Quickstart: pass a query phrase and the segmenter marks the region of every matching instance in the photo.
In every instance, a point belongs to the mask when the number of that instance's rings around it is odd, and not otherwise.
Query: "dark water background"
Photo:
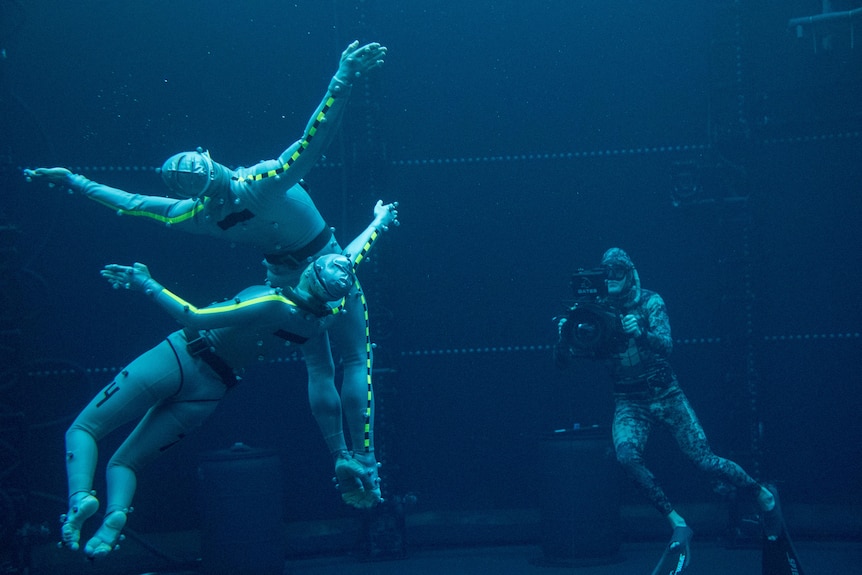
[[[384,69],[354,90],[341,135],[307,179],[321,210],[344,242],[364,227],[376,198],[401,201],[401,228],[385,237],[360,273],[370,299],[377,354],[378,439],[388,496],[413,492],[426,510],[527,508],[535,505],[535,445],[540,434],[574,424],[608,424],[613,407],[603,372],[586,363],[564,374],[551,365],[552,317],[561,311],[573,270],[595,265],[606,247],[623,246],[637,263],[644,286],[665,297],[677,343],[672,360],[716,450],[760,477],[780,481],[788,501],[842,505],[862,504],[859,264],[862,187],[862,49],[837,32],[832,51],[787,31],[787,19],[819,11],[819,2],[549,1],[264,1],[3,1],[0,73],[3,255],[3,407],[16,415],[4,427],[4,458],[23,463],[7,481],[64,498],[63,432],[73,416],[122,366],[175,328],[173,322],[140,297],[110,290],[97,274],[104,263],[145,261],[165,285],[200,305],[262,280],[260,253],[114,216],[94,203],[23,182],[20,168],[61,165],[118,188],[154,194],[164,192],[153,167],[175,152],[204,145],[220,162],[237,167],[275,156],[298,137],[350,40],[379,41],[390,49]],[[140,479],[134,527],[183,529],[197,524],[195,461],[200,453],[239,442],[278,449],[285,463],[288,519],[316,519],[349,514],[330,488],[331,464],[307,407],[304,366],[288,358],[253,370],[203,429],[150,467]],[[658,433],[647,455],[676,502],[715,501],[709,481],[682,459],[666,437]],[[63,505],[36,497],[26,511],[38,520],[56,515]],[[118,431],[103,444],[103,462],[124,434]],[[688,181],[698,182],[702,193],[688,196]],[[684,193],[680,207],[671,202],[675,187]]]

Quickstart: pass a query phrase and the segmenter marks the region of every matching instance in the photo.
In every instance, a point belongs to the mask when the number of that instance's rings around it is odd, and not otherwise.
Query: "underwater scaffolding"
[[[802,39],[809,35],[812,39],[814,51],[817,52],[819,47],[827,50],[831,48],[833,37],[839,33],[849,35],[849,45],[851,49],[855,49],[855,42],[856,28],[862,20],[862,7],[846,11],[829,11],[830,1],[824,0],[824,10],[821,14],[790,19],[788,23],[788,28],[795,31],[797,38]]]

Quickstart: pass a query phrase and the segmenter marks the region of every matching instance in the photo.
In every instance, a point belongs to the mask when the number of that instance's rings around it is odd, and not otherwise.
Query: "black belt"
[[[324,229],[312,240],[300,249],[290,252],[281,252],[270,254],[265,254],[265,258],[267,262],[273,265],[284,265],[292,269],[298,269],[307,265],[309,258],[317,253],[328,244],[332,236],[332,230],[328,227],[324,227]]]
[[[206,337],[199,332],[190,328],[184,328],[183,331],[187,339],[187,351],[191,356],[199,358],[211,368],[221,379],[226,387],[230,388],[237,384],[239,379],[234,370],[220,357],[212,351],[210,344]]]
[[[667,367],[663,367],[636,378],[629,378],[618,380],[614,383],[614,393],[641,393],[653,390],[661,390],[670,387],[675,380],[675,376],[671,368]]]
[[[307,342],[309,338],[280,329],[273,333],[276,336],[287,341],[301,345]]]

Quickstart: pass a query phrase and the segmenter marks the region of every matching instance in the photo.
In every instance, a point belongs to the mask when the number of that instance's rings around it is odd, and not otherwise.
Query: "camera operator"
[[[713,453],[700,423],[678,382],[668,358],[672,349],[671,329],[664,301],[659,294],[641,288],[638,272],[626,252],[617,247],[605,251],[601,263],[606,279],[606,293],[594,299],[594,303],[577,302],[558,323],[559,338],[554,353],[557,366],[565,367],[576,357],[598,360],[606,365],[614,385],[615,410],[612,431],[616,456],[626,473],[670,524],[674,533],[662,559],[666,563],[679,562],[679,573],[688,564],[688,545],[693,533],[644,463],[644,449],[654,425],[661,425],[673,434],[684,455],[701,469],[735,486],[755,500],[762,512],[764,533],[771,540],[781,535],[782,519],[774,487],[759,484],[737,464]]]

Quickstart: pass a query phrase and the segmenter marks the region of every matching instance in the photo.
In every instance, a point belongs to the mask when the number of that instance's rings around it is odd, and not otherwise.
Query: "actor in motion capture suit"
[[[776,492],[773,486],[761,485],[734,462],[716,455],[712,452],[703,429],[679,383],[668,358],[672,348],[671,328],[664,301],[659,294],[641,288],[639,276],[631,259],[621,248],[611,248],[605,252],[600,265],[607,270],[607,297],[598,303],[605,309],[611,310],[616,325],[608,340],[586,351],[578,348],[577,330],[593,330],[594,326],[578,322],[584,319],[570,312],[559,321],[555,360],[559,367],[566,367],[574,357],[589,357],[605,364],[612,378],[614,386],[615,411],[612,429],[616,457],[628,475],[669,523],[674,534],[654,574],[682,573],[689,563],[689,545],[693,532],[672,504],[644,462],[644,450],[653,427],[660,424],[673,435],[684,455],[701,469],[735,486],[752,497],[761,511],[766,540],[775,540],[782,534],[783,524]]]
[[[82,524],[100,508],[92,484],[98,456],[97,442],[116,428],[136,418],[141,420],[107,463],[107,503],[103,523],[83,548],[88,557],[103,557],[116,547],[130,511],[138,475],[143,467],[203,423],[231,387],[237,384],[239,371],[269,355],[281,353],[285,345],[304,344],[338,321],[338,317],[358,301],[348,298],[355,282],[354,267],[362,261],[380,233],[397,224],[397,203],[387,205],[377,202],[372,223],[340,254],[321,255],[305,267],[295,288],[252,286],[240,292],[235,298],[199,310],[156,282],[144,264],[106,266],[101,273],[114,287],[143,292],[184,327],[122,369],[113,381],[93,398],[66,432],[66,461],[70,510],[62,518],[62,543],[74,550],[79,550]],[[336,474],[343,500],[358,508],[369,508],[381,500],[378,475],[344,449],[336,454]],[[325,435],[343,435],[339,424],[322,430]]]
[[[339,67],[322,101],[312,116],[301,139],[293,143],[276,159],[261,162],[251,167],[232,170],[212,160],[209,153],[201,150],[176,154],[167,160],[161,169],[162,180],[174,195],[185,199],[133,194],[91,181],[64,168],[42,168],[24,171],[28,180],[43,180],[82,195],[108,207],[119,215],[142,217],[172,228],[198,234],[207,234],[232,242],[252,244],[261,250],[273,287],[294,286],[308,263],[321,255],[341,253],[341,248],[300,180],[319,158],[337,130],[354,80],[382,65],[387,49],[375,42],[362,46],[353,41],[342,54]],[[325,438],[331,454],[339,454],[347,449],[341,429],[343,416],[346,421],[355,459],[376,473],[373,432],[372,353],[366,301],[358,281],[348,296],[349,304],[327,331],[309,340],[302,348],[308,372],[312,411],[321,428],[339,430]],[[330,336],[340,352],[343,378],[340,394],[335,384],[335,367],[330,346]]]

